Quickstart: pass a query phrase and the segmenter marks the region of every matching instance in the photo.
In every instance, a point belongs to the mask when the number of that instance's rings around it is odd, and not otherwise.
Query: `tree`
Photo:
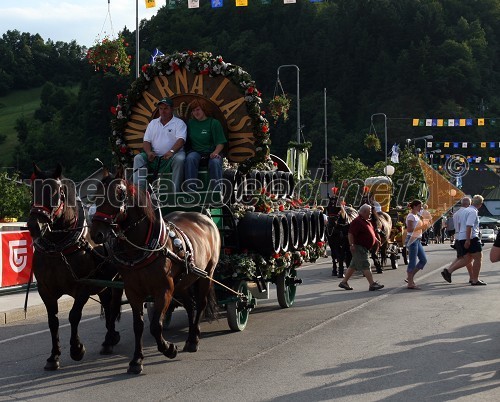
[[[0,219],[9,218],[14,218],[18,219],[28,215],[30,203],[30,196],[28,188],[22,183],[17,182],[19,176],[15,175],[11,178],[8,177],[7,173],[0,173],[0,194],[3,194],[0,198]]]

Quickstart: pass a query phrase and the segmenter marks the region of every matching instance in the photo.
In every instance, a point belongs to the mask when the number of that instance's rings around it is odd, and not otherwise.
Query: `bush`
[[[14,218],[18,219],[28,215],[30,204],[30,196],[29,189],[24,184],[17,182],[19,176],[15,175],[11,178],[8,177],[7,173],[0,173],[0,194],[2,195],[0,198],[0,219],[8,217],[9,218]]]

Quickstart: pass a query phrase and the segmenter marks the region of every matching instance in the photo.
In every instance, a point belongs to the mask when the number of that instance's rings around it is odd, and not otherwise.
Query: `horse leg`
[[[83,343],[81,343],[78,332],[78,326],[82,316],[82,311],[84,306],[87,302],[89,298],[89,294],[79,294],[75,299],[75,301],[70,311],[69,315],[69,319],[71,327],[70,350],[70,356],[73,360],[77,361],[81,361],[86,351]]]
[[[175,358],[177,355],[177,348],[174,343],[170,343],[163,338],[163,323],[166,312],[171,302],[172,298],[173,280],[171,286],[166,289],[162,297],[155,297],[154,304],[154,312],[150,324],[150,332],[157,342],[158,351],[167,357],[171,359]]]
[[[107,331],[104,342],[102,344],[102,348],[100,352],[101,355],[108,355],[113,353],[113,348],[120,340],[120,333],[114,329],[120,314],[121,302],[123,291],[122,289],[116,289],[108,288],[99,294],[99,295],[104,311]]]
[[[51,334],[52,346],[51,354],[48,359],[44,369],[48,371],[52,371],[56,370],[60,368],[60,363],[59,358],[61,354],[61,349],[59,335],[58,331],[59,327],[58,310],[58,305],[57,298],[44,296],[40,294],[46,307],[48,322],[49,329]]]
[[[135,339],[135,348],[133,357],[129,364],[128,368],[127,373],[132,374],[140,374],[143,369],[143,361],[144,357],[143,352],[143,333],[144,329],[143,312],[142,302],[141,299],[136,299],[135,301],[131,301],[134,299],[127,293],[127,297],[129,300],[132,308],[133,318],[133,327]]]
[[[377,274],[378,273],[383,273],[382,268],[382,266],[380,260],[374,251],[371,251],[371,256],[375,266]]]
[[[210,281],[199,279],[192,287],[196,292],[195,299],[194,297],[195,303],[188,313],[189,323],[189,333],[183,350],[192,353],[198,351],[201,332],[199,324],[202,313],[204,312],[207,305],[207,300],[210,290]]]
[[[331,235],[328,235],[328,230],[327,232],[327,238],[329,246],[331,251],[332,267],[332,276],[337,276],[337,264],[336,259],[335,244],[333,240]]]

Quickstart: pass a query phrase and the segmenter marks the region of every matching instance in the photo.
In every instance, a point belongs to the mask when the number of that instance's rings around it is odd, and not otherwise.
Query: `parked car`
[[[485,228],[486,229],[481,229],[481,241],[484,242],[494,242],[496,237],[495,233],[493,229]]]

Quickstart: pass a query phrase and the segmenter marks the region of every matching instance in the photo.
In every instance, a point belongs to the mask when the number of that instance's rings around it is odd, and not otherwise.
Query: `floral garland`
[[[111,122],[112,128],[112,134],[110,140],[114,161],[131,167],[134,153],[127,147],[124,135],[124,131],[128,122],[132,107],[142,98],[142,94],[148,87],[151,81],[157,76],[169,76],[179,69],[183,68],[195,74],[202,74],[210,77],[223,76],[229,79],[243,91],[248,115],[252,121],[255,150],[255,155],[238,165],[238,169],[245,174],[258,163],[264,162],[269,158],[270,148],[269,123],[261,111],[260,105],[262,102],[261,95],[250,75],[240,67],[224,61],[221,56],[214,57],[210,52],[199,52],[185,51],[161,56],[156,58],[155,63],[143,65],[139,76],[132,84],[126,96],[119,95],[117,105],[110,110],[115,114]]]
[[[303,250],[290,251],[277,253],[267,259],[259,254],[249,253],[245,250],[240,254],[235,254],[232,249],[228,248],[224,249],[224,253],[220,257],[219,262],[217,266],[216,273],[219,279],[250,279],[255,277],[257,272],[262,275],[264,279],[269,280],[274,278],[288,268],[296,268],[300,266],[305,262],[315,262],[318,258],[326,256],[326,246],[324,242],[318,242],[315,244],[309,245]]]

